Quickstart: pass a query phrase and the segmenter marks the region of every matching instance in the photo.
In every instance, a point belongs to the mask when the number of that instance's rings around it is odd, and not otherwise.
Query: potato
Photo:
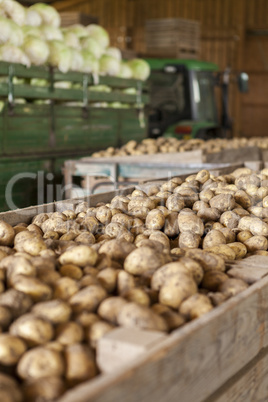
[[[137,248],[132,244],[125,241],[120,241],[116,239],[112,239],[112,240],[106,242],[100,247],[99,251],[100,255],[101,253],[106,254],[112,258],[114,260],[119,262],[123,262],[128,255],[134,250]]]
[[[98,315],[103,319],[114,325],[118,325],[118,321],[117,318],[119,313],[123,307],[127,302],[124,298],[117,296],[111,296],[113,297],[109,297],[101,302],[98,309]]]
[[[108,293],[112,293],[115,289],[117,284],[117,276],[118,274],[116,269],[111,268],[107,267],[108,268],[104,268],[97,276],[97,279],[98,281],[101,285]]]
[[[225,270],[225,261],[221,256],[214,254],[211,253],[206,250],[206,251],[199,249],[188,249],[190,250],[186,250],[185,256],[191,258],[200,263],[204,271],[205,272],[211,270],[218,270],[224,272]]]
[[[242,280],[241,279],[229,278],[220,285],[218,290],[223,293],[226,297],[230,297],[234,296],[239,293],[248,288],[248,284]]]
[[[135,275],[151,276],[159,267],[165,263],[165,256],[162,254],[157,252],[151,248],[147,247],[141,247],[136,249],[129,254],[126,258],[124,264],[124,269],[129,273]]]
[[[197,234],[190,232],[182,232],[181,234],[180,232],[178,243],[179,248],[183,248],[181,249],[188,248],[198,248],[200,244],[201,240],[201,236]]]
[[[58,240],[60,237],[59,233],[55,231],[48,231],[44,234],[43,238],[46,239],[51,239]],[[63,236],[65,236],[64,234]]]
[[[3,246],[12,246],[14,241],[15,236],[15,232],[12,226],[6,222],[1,220],[0,221],[0,245]]]
[[[64,241],[68,241],[73,240],[77,237],[78,233],[77,231],[68,231],[68,232],[62,235],[61,234],[60,240]],[[44,237],[45,239],[45,235],[46,235],[45,233]],[[46,233],[48,233],[47,231]],[[55,233],[57,233],[56,231]]]
[[[208,296],[207,296],[203,294],[196,293],[188,298],[180,304],[179,313],[186,318],[186,319],[191,320],[198,318],[204,314],[212,310],[213,306]]]
[[[93,249],[90,247],[86,245],[79,245],[74,247],[73,247],[64,252],[59,258],[59,262],[63,265],[68,264],[72,264],[77,265],[80,267],[85,267],[86,265],[90,265],[94,266],[97,260],[97,252]]]
[[[169,239],[163,232],[155,230],[155,231],[152,232],[149,237],[149,240],[161,243],[163,245],[164,249],[164,251],[169,251],[170,249],[170,244]]]
[[[214,196],[209,202],[210,206],[213,208],[217,208],[222,213],[233,209],[235,206],[235,200],[233,196],[229,194],[221,194]]]
[[[146,291],[140,288],[134,288],[124,293],[124,297],[127,301],[136,303],[144,306],[149,307],[151,303],[150,298],[147,294]]]
[[[186,275],[188,274],[192,277],[194,276],[187,266],[179,261],[175,261],[177,262],[173,262],[163,265],[160,269],[156,270],[151,279],[151,288],[154,290],[159,291],[163,285],[164,286],[170,279],[170,278],[178,276],[182,273]]]
[[[61,377],[63,374],[65,369],[63,360],[61,355],[58,351],[51,350],[45,347],[39,346],[27,351],[21,358],[17,366],[17,372],[20,378],[25,380],[36,379],[53,376],[54,377]]]
[[[12,319],[12,315],[10,310],[6,307],[0,305],[0,327],[4,329],[5,330],[9,325]]]
[[[69,300],[74,294],[78,292],[79,288],[79,287],[76,281],[68,277],[63,277],[56,281],[54,287],[53,298],[65,300]]]
[[[191,208],[195,202],[199,199],[198,195],[193,189],[189,188],[183,188],[182,185],[179,189],[179,187],[175,188],[174,193],[175,194],[179,194],[183,199],[184,203],[186,207]]]
[[[165,217],[162,211],[157,209],[152,209],[148,214],[146,218],[145,224],[148,229],[159,230],[164,226],[165,222]]]
[[[226,242],[226,244],[232,243],[236,241],[236,235],[234,231],[226,227],[221,228],[217,229],[224,235]]]
[[[59,270],[59,271],[62,276],[66,276],[76,280],[80,280],[83,275],[83,272],[80,267],[77,266],[73,264],[65,264],[67,265],[62,265]]]
[[[253,236],[249,230],[245,230],[240,232],[237,234],[237,241],[244,243],[247,240]]]
[[[63,394],[65,390],[65,386],[63,380],[59,377],[53,377],[49,376],[51,377],[40,378],[27,381],[23,383],[23,391],[25,398],[28,402],[36,402],[40,401],[45,402],[49,402],[58,398]]]
[[[74,238],[75,242],[82,244],[89,245],[93,245],[95,242],[95,238],[93,234],[88,232],[82,232],[76,237]]]
[[[170,194],[166,201],[166,205],[167,209],[173,212],[178,212],[185,207],[185,203],[183,198],[181,195],[177,194]]]
[[[38,303],[34,305],[32,309],[32,313],[41,318],[43,318],[49,321],[53,324],[58,324],[66,322],[70,319],[71,313],[72,311],[69,305],[63,301],[59,299],[60,300],[52,300]]]
[[[65,377],[69,385],[74,385],[92,378],[97,375],[97,368],[95,362],[93,353],[91,349],[87,345],[77,344],[73,344],[67,346],[65,350],[66,372]]]
[[[30,347],[39,345],[44,344],[48,342],[53,338],[54,334],[54,330],[51,323],[45,319],[37,316],[31,313],[24,315],[20,317],[12,323],[9,330],[11,335],[17,336],[24,340]]]
[[[203,240],[203,244],[202,245],[203,249],[206,249],[217,245],[226,244],[226,240],[224,235],[219,231],[219,230],[213,229],[207,233]]]
[[[17,382],[12,377],[2,373],[0,373],[0,400],[3,402],[22,402],[23,398],[22,392]]]
[[[133,209],[142,208],[147,208],[150,210],[155,208],[155,204],[153,200],[146,196],[138,196],[136,197],[132,197],[128,205],[128,211],[132,211]]]
[[[209,292],[207,295],[211,301],[211,302],[213,306],[217,306],[221,304],[227,300],[228,299],[227,295],[222,294],[224,293],[218,292]]]
[[[220,218],[220,211],[216,208],[209,207],[209,208],[200,209],[197,213],[197,217],[198,217],[204,221],[204,222],[213,221],[215,222],[216,221]]]
[[[168,308],[167,310],[160,313],[161,317],[165,320],[166,323],[168,328],[168,332],[172,331],[178,328],[184,324],[185,322],[185,321],[184,317],[180,314]]]
[[[198,286],[199,285],[204,275],[204,272],[202,266],[197,262],[194,259],[186,257],[183,257],[179,259],[179,263],[181,263],[185,266],[188,271],[193,277]]]
[[[29,295],[34,302],[42,301],[50,299],[52,295],[52,291],[50,287],[47,285],[41,282],[39,279],[22,275],[17,275],[13,277],[12,284],[13,288],[26,294]]]
[[[135,281],[134,276],[130,274],[124,270],[120,270],[118,273],[117,278],[117,291],[119,295],[123,295],[126,292],[135,287]]]
[[[208,289],[208,290],[216,292],[221,284],[226,280],[228,279],[228,274],[227,276],[224,272],[215,270],[212,270],[205,272],[201,284],[202,288]]]
[[[244,240],[244,245],[245,245],[248,252],[254,252],[259,250],[263,250],[266,251],[268,247],[268,240],[263,236],[253,236],[245,241]]]
[[[100,321],[93,323],[92,326],[91,326],[88,331],[88,336],[89,342],[92,348],[96,348],[99,340],[100,339],[107,333],[114,329],[115,327],[112,325],[104,321]]]
[[[75,315],[75,321],[83,327],[89,327],[94,323],[100,320],[100,317],[96,314],[85,311],[83,311]]]
[[[131,328],[138,328],[148,330],[167,331],[168,327],[164,319],[160,316],[153,312],[151,309],[133,302],[130,302],[123,306],[118,315],[118,322],[120,326]]]
[[[56,341],[65,346],[81,342],[83,341],[84,334],[82,326],[78,323],[73,321],[68,321],[70,322],[65,322],[58,325],[56,329],[55,337]]]
[[[178,235],[179,231],[178,220],[178,213],[176,212],[171,212],[165,219],[164,229],[164,233],[169,237],[173,237],[177,235]]]
[[[178,219],[178,223],[180,232],[189,232],[202,236],[204,232],[204,225],[201,219],[198,217],[194,215],[180,215],[179,213]]]
[[[224,226],[230,228],[228,229],[233,229],[237,227],[240,219],[239,215],[236,214],[232,211],[227,211],[223,213],[220,218],[220,224],[221,222]]]
[[[240,230],[248,230],[255,236],[263,236],[268,237],[268,224],[264,222],[260,219],[247,216],[241,218],[239,222],[238,227]]]
[[[231,243],[228,243],[228,246],[232,248],[236,255],[235,259],[241,259],[245,257],[247,253],[247,248],[243,243],[239,242],[235,242]],[[264,239],[266,240],[265,237]]]
[[[103,300],[107,297],[107,293],[106,291],[102,286],[98,285],[91,285],[84,288],[73,295],[69,300],[70,305],[74,312],[80,312],[84,310],[91,312],[94,312],[97,308],[101,302]]]
[[[180,304],[187,298],[197,292],[197,287],[196,283],[193,278],[192,275],[188,274],[181,273],[173,276],[168,280],[167,280],[160,290],[159,295],[159,302],[170,307],[175,309],[179,308]]]
[[[199,197],[201,201],[203,201],[207,203],[209,203],[209,202],[214,196],[214,194],[212,190],[210,189],[206,189],[202,190],[199,194]]]
[[[27,348],[25,343],[18,337],[11,334],[6,333],[2,333],[1,335],[0,333],[0,364],[1,364],[5,366],[11,366],[17,363]]]
[[[200,211],[198,210],[203,210],[205,208],[209,208],[209,204],[203,201],[199,201],[201,200],[197,201],[193,204],[192,210],[196,212]]]
[[[26,294],[17,290],[13,289],[8,289],[7,291],[1,294],[0,295],[0,306],[8,308],[8,309],[11,313],[13,318],[16,318],[24,314],[29,311],[33,303],[32,299]]]
[[[163,252],[164,248],[163,244],[158,241],[147,239],[143,239],[145,240],[142,240],[137,243],[136,244],[137,248],[144,247],[148,247],[153,249],[160,253]]]
[[[252,204],[252,201],[250,196],[243,190],[239,190],[234,194],[235,202],[241,206],[242,208],[247,210]]]
[[[0,268],[2,269],[6,269],[6,273],[7,279],[8,284],[12,284],[12,278],[13,278],[18,275],[22,274],[26,276],[36,276],[36,269],[31,262],[27,259],[26,258],[14,255],[15,256],[9,256],[3,259],[0,263]]]
[[[215,245],[211,247],[206,248],[206,252],[207,251],[210,253],[212,253],[222,257],[225,261],[231,260],[235,260],[236,256],[236,254],[234,250],[226,244],[218,244],[220,245]]]
[[[112,218],[111,222],[114,223],[118,223],[123,226],[127,229],[128,229],[129,231],[133,224],[133,218],[125,214],[120,212],[120,213],[115,214]]]

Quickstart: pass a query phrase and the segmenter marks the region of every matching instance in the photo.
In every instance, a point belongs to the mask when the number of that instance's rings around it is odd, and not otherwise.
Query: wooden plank
[[[263,348],[267,347],[268,341],[268,316],[265,312],[268,293],[268,278],[264,278],[250,287],[246,290],[197,320],[189,323],[171,334],[167,339],[131,364],[125,366],[116,372],[102,377],[97,378],[66,393],[58,402],[86,401],[97,402],[111,402],[117,400],[128,402],[135,402],[139,400],[146,402],[178,401],[178,397],[185,402],[200,402],[207,398],[222,386],[244,367],[254,359]]]
[[[223,402],[252,401],[266,401],[268,393],[267,386],[267,377],[268,355],[268,349],[264,348],[255,359],[254,359],[247,365],[229,381],[204,402]]]
[[[204,160],[208,163],[231,163],[249,161],[260,161],[262,157],[261,158],[261,153],[258,147],[242,147],[244,148],[234,149],[228,149],[215,153],[211,153],[206,155]]]

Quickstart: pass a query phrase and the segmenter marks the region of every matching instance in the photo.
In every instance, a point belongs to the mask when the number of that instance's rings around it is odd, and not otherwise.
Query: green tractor
[[[228,136],[232,126],[228,111],[228,90],[231,70],[228,68],[222,73],[220,73],[216,64],[208,62],[193,60],[163,59],[146,59],[151,68],[151,74],[148,82],[150,98],[148,112],[148,123],[149,137],[170,136],[187,139],[192,138],[198,138],[206,140],[217,137],[223,138]],[[248,92],[248,76],[245,72],[235,75],[240,92]],[[217,109],[217,105],[215,90],[216,86],[221,86],[221,95],[222,111],[220,119]]]

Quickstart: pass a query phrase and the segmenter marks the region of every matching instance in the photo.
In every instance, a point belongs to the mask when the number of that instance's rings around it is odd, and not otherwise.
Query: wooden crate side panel
[[[202,401],[207,398],[257,356],[260,351],[267,346],[268,338],[267,326],[268,322],[268,317],[265,313],[267,308],[268,286],[268,279],[265,278],[248,289],[200,319],[187,325],[176,331],[165,341],[132,364],[115,373],[80,386],[60,398],[60,402],[70,402],[74,400],[98,402],[111,402],[115,400],[123,400],[127,402],[141,401],[178,401],[178,396],[183,402]]]

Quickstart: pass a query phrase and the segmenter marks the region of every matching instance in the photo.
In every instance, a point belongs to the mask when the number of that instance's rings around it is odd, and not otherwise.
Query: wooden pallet
[[[197,21],[177,18],[179,19],[161,19],[147,20],[145,26],[145,31],[146,53],[152,56],[174,57],[181,58],[198,58],[200,47],[200,23]]]
[[[99,345],[97,350],[98,358],[107,364],[103,374],[68,391],[57,402],[114,402],[115,400],[127,402],[160,402],[164,401],[173,402],[181,401],[186,402],[251,402],[267,400],[268,329],[268,257],[258,256],[229,263],[229,269],[241,270],[235,275],[240,275],[244,270],[244,276],[251,285],[248,289],[230,299],[200,318],[186,324],[169,335],[160,336],[132,331],[127,336],[127,331],[114,330],[118,332],[108,334]],[[0,213],[0,218],[13,225],[23,221],[29,223],[36,213],[61,211],[74,208],[80,200],[68,200],[4,213]],[[95,195],[85,199],[93,206],[102,201],[108,203],[119,191],[109,193]],[[130,194],[134,187],[120,191],[120,194]],[[120,360],[122,362],[116,368],[115,363]]]
[[[86,26],[92,23],[97,24],[98,24],[98,19],[97,17],[82,13],[78,12],[71,11],[69,12],[60,12],[61,22],[61,26],[63,27],[72,26],[70,25],[80,24]]]

